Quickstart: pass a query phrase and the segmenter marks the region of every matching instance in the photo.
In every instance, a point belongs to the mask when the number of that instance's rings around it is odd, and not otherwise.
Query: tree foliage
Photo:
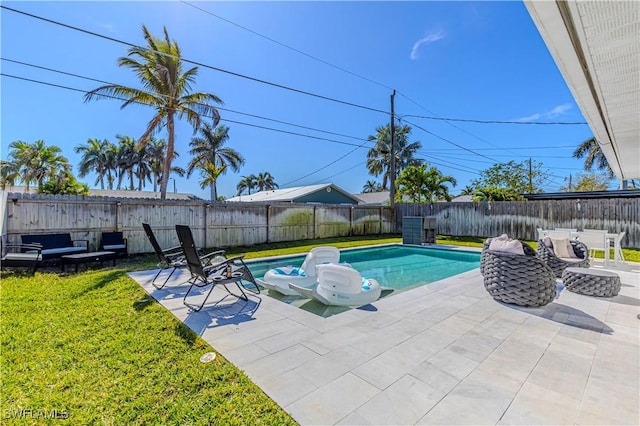
[[[457,184],[456,179],[451,176],[445,176],[435,167],[428,167],[426,163],[419,166],[408,166],[401,172],[396,182],[398,188],[397,197],[397,201],[401,201],[403,196],[407,196],[413,202],[433,202],[441,200],[451,201],[451,198],[447,184],[454,186]]]
[[[224,174],[228,168],[237,172],[244,163],[244,159],[241,154],[229,147],[223,147],[229,138],[229,128],[226,126],[220,126],[216,128],[208,123],[203,123],[203,125],[199,130],[200,136],[192,138],[190,142],[190,154],[192,157],[187,167],[187,178],[197,169],[201,171],[201,177],[207,181],[208,185],[211,189],[211,200],[218,200],[216,183],[219,175]],[[212,170],[219,171],[214,180]]]
[[[44,194],[77,195],[89,195],[89,188],[87,184],[79,182],[71,172],[66,171],[61,174],[51,177],[43,186],[38,189],[37,193]]]
[[[518,163],[514,161],[510,161],[506,163],[498,163],[480,173],[481,177],[472,181],[471,185],[474,189],[474,197],[481,198],[485,196],[506,197],[510,199],[513,198],[523,200],[522,194],[527,193],[543,193],[542,186],[548,178],[548,173],[542,169],[542,163],[532,160],[531,163],[531,169],[529,169],[529,161],[525,161]]]
[[[610,180],[615,177],[613,172],[596,138],[593,137],[582,142],[573,152],[573,157],[579,159],[585,158],[584,166],[585,170],[592,171],[594,167],[599,170],[605,172]]]
[[[576,176],[575,183],[572,183],[570,188],[568,184],[560,188],[560,192],[574,192],[597,191],[603,191],[607,189],[611,180],[608,174],[600,174],[592,172],[590,173],[580,173]]]
[[[213,117],[214,128],[219,120],[219,112],[211,103],[222,104],[222,100],[213,94],[190,91],[199,70],[195,67],[185,70],[181,55],[181,50],[176,41],[170,39],[167,29],[164,27],[164,38],[155,38],[143,24],[142,29],[147,46],[143,47],[135,46],[130,48],[127,56],[118,59],[118,65],[132,70],[142,85],[142,89],[110,84],[99,87],[85,95],[85,102],[95,99],[125,99],[121,109],[133,104],[142,104],[155,108],[155,114],[148,123],[145,131],[138,141],[138,147],[143,147],[149,142],[150,138],[164,128],[167,129],[168,138],[160,185],[161,198],[165,200],[168,181],[175,150],[175,119],[186,119],[194,129],[194,133],[200,128],[202,117]]]
[[[375,141],[375,146],[368,150],[367,159],[367,168],[370,174],[374,176],[378,176],[382,173],[382,190],[386,190],[391,179],[390,173],[391,159],[391,133],[390,125],[376,127],[376,135],[370,135],[367,140]],[[410,142],[411,127],[407,125],[396,126],[394,150],[396,178],[404,168],[421,164],[422,160],[414,157],[415,155],[422,146],[420,141]]]
[[[28,191],[32,183],[36,185],[38,189],[41,189],[47,180],[54,178],[59,175],[70,173],[72,168],[66,157],[61,155],[61,150],[58,146],[52,145],[47,146],[43,140],[38,140],[32,143],[21,141],[15,141],[9,144],[9,149],[8,160],[3,163],[3,171],[1,175],[3,188],[7,185],[13,185],[19,182],[24,183]]]
[[[362,190],[363,193],[370,193],[381,192],[384,190],[381,183],[378,182],[374,180],[367,180],[367,182],[363,185]]]

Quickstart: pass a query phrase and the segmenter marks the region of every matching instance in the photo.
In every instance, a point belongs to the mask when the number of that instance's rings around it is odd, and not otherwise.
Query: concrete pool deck
[[[144,289],[245,374],[302,425],[521,424],[640,425],[640,265],[632,264],[631,270],[612,270],[621,276],[622,288],[618,297],[598,298],[562,291],[556,300],[543,308],[523,308],[495,302],[486,292],[478,269],[379,300],[366,309],[355,309],[324,318],[261,294],[246,302],[230,297],[216,303],[226,293],[217,287],[202,312],[191,312],[182,303],[188,271],[181,271],[163,290],[157,290],[149,283],[156,271],[129,273]]]

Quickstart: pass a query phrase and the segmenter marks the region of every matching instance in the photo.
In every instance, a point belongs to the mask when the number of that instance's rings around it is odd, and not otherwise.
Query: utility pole
[[[569,177],[568,189],[570,193],[572,190],[572,174],[570,174]]]
[[[529,193],[531,194],[533,189],[532,180],[532,161],[530,157],[529,162]]]
[[[390,125],[390,168],[390,205],[393,207],[395,204],[395,181],[396,175],[395,134],[395,127],[394,104],[394,99],[396,92],[394,89],[390,98],[391,102]]]

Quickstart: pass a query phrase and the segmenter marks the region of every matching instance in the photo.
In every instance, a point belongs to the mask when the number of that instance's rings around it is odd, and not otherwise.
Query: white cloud
[[[569,103],[565,103],[557,106],[550,110],[549,111],[536,113],[529,116],[514,119],[513,121],[524,122],[530,122],[542,119],[552,119],[557,118],[563,115],[568,111],[573,108],[573,105]]]
[[[441,31],[431,34],[415,42],[410,55],[410,60],[416,60],[418,57],[418,51],[421,46],[433,43],[434,42],[443,39],[446,35]]]

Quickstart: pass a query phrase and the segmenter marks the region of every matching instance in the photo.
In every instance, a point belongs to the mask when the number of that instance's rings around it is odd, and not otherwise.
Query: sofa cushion
[[[63,255],[68,254],[83,253],[88,251],[85,247],[58,247],[60,248],[43,249],[42,252],[43,255],[58,255],[56,254]]]
[[[105,251],[114,250],[123,250],[127,247],[126,246],[125,244],[114,244],[112,245],[104,245],[103,248]]]

